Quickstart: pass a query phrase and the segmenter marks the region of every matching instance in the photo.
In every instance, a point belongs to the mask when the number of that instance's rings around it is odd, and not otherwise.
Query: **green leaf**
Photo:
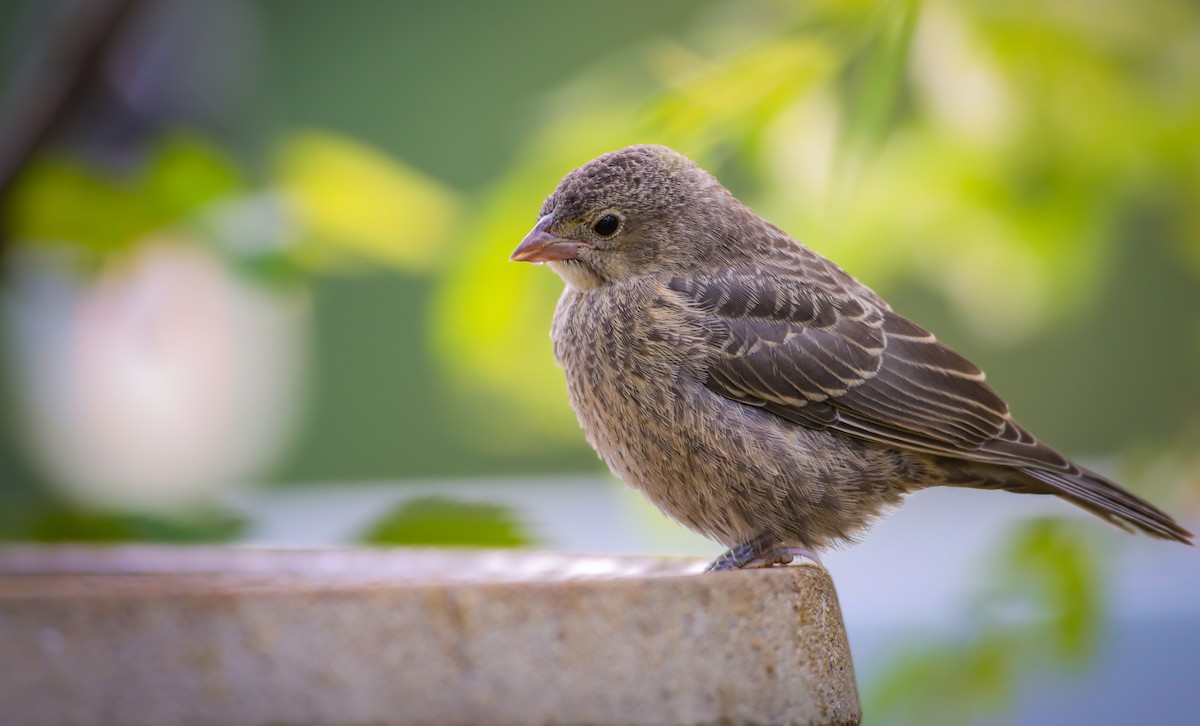
[[[519,547],[534,544],[534,539],[509,509],[498,505],[471,503],[439,497],[425,497],[407,501],[372,525],[360,540],[369,544],[476,547]]]
[[[408,270],[425,271],[433,267],[458,221],[459,200],[451,190],[412,168],[368,145],[330,133],[309,131],[288,136],[277,148],[274,175],[310,241],[299,252],[309,267],[326,268],[364,263],[388,265]]]
[[[9,217],[9,234],[18,240],[63,242],[81,245],[99,251],[112,251],[126,247],[155,225],[152,212],[131,180],[106,179],[82,162],[60,155],[50,155],[37,160],[18,179],[12,193]]]
[[[888,135],[900,98],[919,9],[917,0],[901,0],[889,4],[888,12],[881,14],[877,39],[865,51],[858,64],[852,65],[853,87],[848,93],[848,109],[842,152],[849,157],[850,166],[877,152]]]
[[[832,52],[820,42],[807,37],[788,37],[769,42],[711,63],[692,62],[689,67],[699,69],[668,81],[666,90],[649,104],[641,121],[650,134],[668,139],[671,145],[696,151],[709,148],[719,141],[735,139],[745,145],[757,142],[764,128],[773,121],[796,99],[828,77],[834,65]]]
[[[1023,524],[1013,533],[1002,562],[1002,589],[996,596],[1025,604],[1041,621],[1037,628],[1048,656],[1065,665],[1083,665],[1094,652],[1099,642],[1103,617],[1103,593],[1095,555],[1078,529],[1060,520],[1045,518]]]
[[[74,244],[102,253],[120,251],[140,241],[150,233],[179,223],[213,202],[236,193],[244,186],[234,163],[215,146],[192,135],[177,134],[164,137],[151,150],[141,169],[131,174],[119,174],[61,153],[51,153],[34,160],[14,185],[9,209],[8,233],[17,240]]]
[[[168,517],[133,514],[91,512],[59,505],[49,505],[48,509],[35,515],[17,536],[17,539],[44,542],[132,542],[197,543],[234,541],[247,530],[248,521],[226,511],[208,510],[175,517]]]
[[[158,143],[142,179],[141,188],[156,217],[165,225],[186,217],[213,201],[233,195],[246,187],[234,162],[214,145],[197,136],[178,134],[164,138]]]

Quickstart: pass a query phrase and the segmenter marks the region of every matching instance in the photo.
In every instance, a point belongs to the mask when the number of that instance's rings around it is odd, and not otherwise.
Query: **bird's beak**
[[[564,239],[552,234],[549,230],[553,220],[553,214],[547,214],[541,218],[510,256],[510,261],[537,263],[560,260],[578,259],[579,243]]]

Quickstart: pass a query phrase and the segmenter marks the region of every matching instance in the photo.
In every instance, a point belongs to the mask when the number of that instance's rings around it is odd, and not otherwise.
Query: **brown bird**
[[[892,309],[882,298],[835,265],[759,217],[692,161],[666,147],[641,144],[604,155],[569,173],[544,203],[535,227],[510,256],[515,261],[547,263],[566,283],[550,329],[557,361],[565,373],[572,404],[588,440],[617,476],[641,491],[668,516],[730,548],[710,569],[717,570],[784,564],[856,535],[910,491],[940,485],[1057,495],[1122,528],[1188,544],[1193,536],[1160,509],[1040,443],[1013,419],[1006,404],[984,381],[982,370]]]

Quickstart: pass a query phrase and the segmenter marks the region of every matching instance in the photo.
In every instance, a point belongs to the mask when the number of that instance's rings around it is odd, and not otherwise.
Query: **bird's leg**
[[[709,566],[707,572],[771,567],[776,564],[785,565],[789,564],[798,556],[804,556],[821,566],[819,558],[812,552],[806,548],[782,546],[773,535],[760,535],[727,551]]]

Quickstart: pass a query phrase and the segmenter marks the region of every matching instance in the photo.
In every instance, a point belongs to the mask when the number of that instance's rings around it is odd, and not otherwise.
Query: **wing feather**
[[[1138,528],[1158,537],[1189,543],[1192,535],[1166,514],[1112,482],[1073,463],[1029,434],[1012,419],[1007,406],[985,382],[984,372],[923,328],[895,313],[877,295],[816,254],[794,244],[781,250],[797,258],[779,266],[756,265],[707,275],[679,276],[668,281],[669,296],[692,312],[709,345],[705,386],[719,394],[801,425],[834,430],[853,437],[916,452],[1012,467],[1013,479],[1000,485],[1021,491],[1054,492],[1119,526]]]
[[[672,278],[667,287],[701,316],[701,323],[715,342],[707,373],[707,387],[738,402],[762,407],[784,418],[808,425],[819,425],[887,445],[944,455],[998,463],[1066,468],[1066,460],[1045,450],[1011,421],[1007,406],[984,381],[982,371],[921,327],[895,313],[880,301],[832,285],[829,273],[807,280],[803,269],[755,267],[730,269],[708,276],[692,275]]]

